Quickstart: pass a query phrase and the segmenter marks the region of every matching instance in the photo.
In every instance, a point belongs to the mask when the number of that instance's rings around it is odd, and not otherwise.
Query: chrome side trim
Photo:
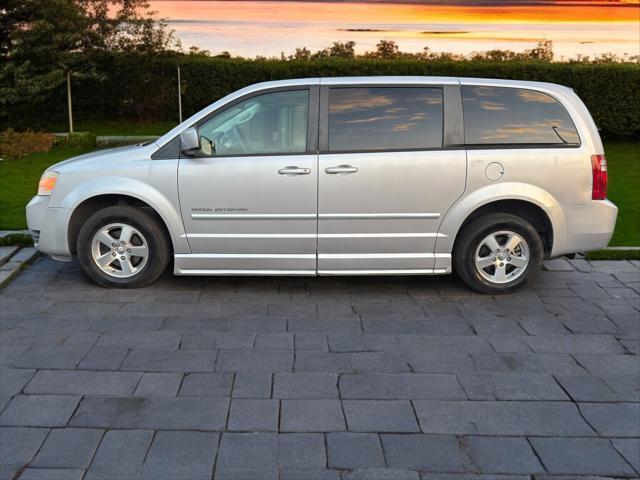
[[[189,259],[232,259],[236,258],[241,259],[316,259],[316,254],[208,254],[200,253],[198,254],[175,254],[174,257],[178,259],[184,258]]]
[[[235,258],[244,259],[316,259],[316,254],[228,254],[206,253],[199,253],[197,254],[174,254],[175,259],[192,259],[196,258],[205,259],[231,259]],[[437,253],[378,253],[356,254],[321,254],[318,254],[318,259],[389,259],[412,258],[451,258],[451,254]]]
[[[226,214],[204,213],[191,213],[191,218],[195,220],[207,219],[210,220],[258,220],[262,219],[285,220],[310,219],[320,218],[321,219],[414,219],[418,218],[431,219],[436,219],[440,217],[440,213],[344,213],[310,214]]]
[[[447,269],[414,269],[390,270],[378,269],[376,270],[318,270],[318,275],[334,276],[349,275],[414,275],[447,274]]]
[[[258,220],[262,219],[271,220],[287,220],[310,219],[317,219],[317,214],[219,214],[197,213],[192,213],[191,218],[195,220],[205,219],[218,220]]]
[[[188,238],[199,238],[242,239],[264,239],[297,238],[316,238],[316,233],[310,233],[308,234],[304,233],[300,234],[294,233],[289,234],[285,233],[279,234],[269,234],[255,233],[239,234],[195,233],[184,234]]]
[[[446,237],[446,235],[439,233],[404,233],[354,233],[342,234],[338,233],[334,234],[318,234],[318,238],[435,238]]]
[[[316,270],[219,270],[211,269],[213,270],[202,269],[204,270],[196,269],[178,269],[175,274],[182,275],[203,275],[212,276],[216,275],[229,276],[263,276],[261,275],[276,276],[284,275],[289,276],[316,276]]]
[[[318,215],[320,219],[412,219],[416,218],[435,219],[440,218],[440,213],[353,213],[355,214],[347,213],[329,213]]]
[[[204,238],[237,239],[260,239],[303,238],[340,238],[446,238],[447,235],[440,233],[408,233],[401,232],[397,233],[321,233],[317,235],[314,233],[289,233],[267,234],[260,233],[232,234],[204,233],[191,233],[182,235],[188,238]]]
[[[429,258],[450,258],[450,254],[430,253],[379,253],[357,254],[321,254],[317,254],[319,259],[384,259]]]

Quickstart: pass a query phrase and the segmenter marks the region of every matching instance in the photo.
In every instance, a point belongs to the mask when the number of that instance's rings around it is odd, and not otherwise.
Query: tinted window
[[[579,137],[569,114],[559,102],[549,95],[532,90],[500,87],[462,86],[462,93],[464,113],[465,141],[469,144],[579,144]]]
[[[370,88],[330,88],[329,101],[329,149],[335,151],[386,150],[405,149],[438,148],[442,146],[443,124],[443,111],[442,90],[437,88],[409,88],[374,87]]]
[[[308,94],[307,90],[268,93],[252,97],[233,106],[212,117],[199,127],[198,132],[200,136],[202,152],[205,156],[254,154],[301,153],[307,151]]]

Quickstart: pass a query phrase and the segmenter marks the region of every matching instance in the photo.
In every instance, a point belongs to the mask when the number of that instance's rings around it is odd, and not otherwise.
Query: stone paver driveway
[[[0,462],[2,479],[174,479],[179,480],[212,479],[519,479],[594,476],[622,478],[638,477],[640,470],[640,263],[574,261],[574,271],[543,271],[529,290],[499,298],[472,294],[452,278],[387,277],[379,278],[175,278],[167,275],[153,288],[126,291],[101,289],[87,282],[76,264],[60,264],[43,258],[1,292]]]

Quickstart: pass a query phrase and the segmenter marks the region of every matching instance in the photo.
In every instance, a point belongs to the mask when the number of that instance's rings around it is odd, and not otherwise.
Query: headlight
[[[51,171],[52,172],[45,172],[42,176],[39,182],[38,187],[38,195],[50,195],[54,188],[56,184],[59,173]]]

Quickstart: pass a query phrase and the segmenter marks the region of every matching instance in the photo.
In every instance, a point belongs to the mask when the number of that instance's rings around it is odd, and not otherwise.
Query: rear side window
[[[332,88],[329,92],[329,151],[370,151],[441,148],[443,133],[443,105],[442,90],[437,88],[391,87],[378,87],[360,88]]]
[[[581,143],[574,124],[566,109],[554,98],[544,93],[532,90],[500,87],[462,86],[465,134],[466,145],[493,145],[508,144],[557,145],[575,146]]]

